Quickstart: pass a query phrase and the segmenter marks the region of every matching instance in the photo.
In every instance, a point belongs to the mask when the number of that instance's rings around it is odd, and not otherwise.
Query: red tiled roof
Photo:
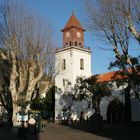
[[[73,12],[70,18],[63,29],[60,31],[64,31],[66,29],[74,27],[82,30],[85,31],[85,30],[82,26],[79,21],[76,17],[74,13],[75,12]]]
[[[106,82],[113,81],[113,80],[125,78],[126,76],[117,75],[117,72],[109,72],[107,73],[101,74],[97,76],[97,82]]]
[[[123,72],[121,71],[113,71],[115,72],[110,72],[98,75],[97,78],[97,82],[106,82],[113,81],[117,79],[122,79],[128,77],[125,75],[120,75],[119,73]],[[140,66],[135,67],[137,68],[138,75],[140,75]],[[130,69],[127,70],[131,73],[132,70]]]

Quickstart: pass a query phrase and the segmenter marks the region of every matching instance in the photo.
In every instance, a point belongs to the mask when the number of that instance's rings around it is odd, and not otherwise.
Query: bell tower
[[[76,81],[77,77],[81,77],[82,76],[87,77],[91,76],[91,52],[89,48],[85,48],[84,45],[84,34],[85,30],[82,26],[79,21],[76,17],[74,13],[72,13],[72,14],[65,26],[61,31],[62,31],[63,40],[62,47],[57,49],[55,55],[55,69],[56,73],[55,80],[55,85],[57,88],[55,92],[55,121],[58,122],[63,119],[62,110],[64,106],[66,107],[70,106],[72,107],[74,105],[72,101],[73,100],[67,100],[64,95],[66,95],[66,97],[69,92],[74,92],[70,90],[72,90]],[[79,111],[83,109],[79,107],[76,107],[80,110],[76,113],[80,116]]]
[[[76,17],[74,12],[72,12],[72,14],[70,18],[63,29],[61,30],[63,33],[63,48],[65,48],[71,46],[76,46],[82,48],[84,48],[84,32],[85,30],[82,26],[79,21]]]

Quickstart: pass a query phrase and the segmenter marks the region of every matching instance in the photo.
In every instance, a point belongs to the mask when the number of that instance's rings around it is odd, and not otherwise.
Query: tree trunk
[[[30,109],[30,105],[29,103],[26,107],[25,112],[26,113],[28,113]]]
[[[128,86],[125,90],[125,98],[124,111],[124,119],[125,123],[130,123],[131,121],[131,106],[130,93],[130,86]]]
[[[13,127],[18,127],[17,114],[19,110],[18,111],[18,106],[17,105],[13,103],[13,114],[12,119],[13,123]]]

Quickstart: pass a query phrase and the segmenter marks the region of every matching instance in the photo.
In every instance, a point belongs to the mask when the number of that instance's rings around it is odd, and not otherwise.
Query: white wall
[[[69,48],[67,48],[61,49],[56,52],[55,59],[55,67],[56,73],[55,82],[55,86],[56,86],[61,89],[62,89],[62,91],[61,93],[55,92],[55,119],[59,119],[59,117],[61,113],[62,107],[66,104],[64,100],[62,99],[63,97],[63,92],[65,88],[63,84],[63,79],[67,79],[70,83],[71,81],[71,87],[73,87],[76,82],[77,81],[75,81],[78,76],[82,76],[87,77],[91,76],[91,54],[90,50],[81,48],[78,48],[74,46]],[[80,67],[80,59],[83,59],[84,61],[84,70],[81,70]],[[62,70],[62,60],[65,59],[66,61],[66,69],[64,70]],[[83,109],[79,103],[74,103],[74,108],[75,108],[79,107],[78,111]],[[61,99],[61,103],[60,101]]]
[[[67,79],[65,78],[69,79],[70,82],[72,82],[73,76],[73,67],[72,69],[73,65],[72,62],[72,58],[70,54],[70,50],[66,50],[64,51],[63,51],[56,53],[55,60],[56,63],[55,64],[56,77],[55,78],[55,86],[57,86],[57,87],[62,89],[64,88],[63,85],[63,78]],[[62,70],[62,60],[65,59],[66,61],[66,69],[64,70]]]
[[[55,62],[56,62],[55,64],[56,74],[57,72],[55,79],[55,85],[63,89],[63,78],[67,78],[71,83],[73,86],[75,83],[75,79],[76,81],[77,76],[83,76],[87,77],[91,76],[91,52],[89,50],[85,49],[79,49],[76,47],[72,47],[68,49],[60,49],[62,50],[56,53]],[[80,67],[80,59],[83,59],[84,61],[84,70],[81,70]],[[66,61],[66,69],[64,70],[62,70],[62,60],[65,59]]]
[[[76,81],[77,76],[83,76],[87,77],[91,76],[91,54],[90,52],[82,51],[77,49],[73,49],[72,53],[73,57],[72,56],[73,62],[73,84],[75,84],[75,79]],[[84,68],[82,71],[80,68],[80,59],[83,59],[84,61]]]
[[[100,103],[100,112],[103,118],[103,120],[106,120],[107,118],[107,113],[106,115],[107,111],[107,108],[110,102],[115,98],[117,98],[119,100],[123,103],[124,103],[124,97],[121,92],[121,90],[119,90],[115,87],[117,86],[114,86],[111,95],[112,93],[112,96],[103,98]]]
[[[102,115],[104,120],[108,119],[107,118],[106,113],[109,102],[113,100],[115,98],[119,99],[124,105],[125,101],[125,98],[122,93],[122,89],[126,87],[125,85],[121,87],[118,88],[114,82],[113,86],[114,85],[112,88],[112,92],[111,94],[113,95],[112,98],[107,98],[107,101],[105,98],[101,101],[100,106],[101,115]],[[136,121],[140,121],[140,103],[135,97],[134,95],[131,99],[131,119],[133,122]]]
[[[75,79],[76,81],[77,76],[83,76],[87,77],[91,76],[91,52],[88,50],[80,49],[75,47],[72,47],[68,48],[60,49],[56,54],[55,66],[56,72],[57,73],[55,79],[55,86],[62,89],[62,91],[56,92],[55,95],[55,119],[61,119],[61,111],[63,106],[66,105],[66,106],[69,104],[70,100],[64,101],[63,98],[63,90],[65,89],[63,85],[63,78],[64,78],[71,82],[71,86],[72,88],[75,83]],[[109,102],[109,101],[113,100],[114,97],[119,99],[123,104],[124,102],[124,96],[121,95],[121,90],[126,87],[125,85],[119,88],[116,85],[114,81],[113,86],[112,92],[113,98],[103,99],[100,104],[101,115],[102,115],[104,120],[106,120],[106,113]],[[132,114],[132,121],[140,121],[140,102],[137,101],[133,99],[131,100]],[[78,116],[79,116],[79,112],[83,110],[85,108],[82,108],[88,104],[84,101],[80,103],[78,102],[73,102],[73,104],[72,106],[74,110],[76,110]],[[66,61],[66,69],[62,71],[62,60],[65,59]],[[83,59],[84,61],[84,70],[81,70],[80,67],[80,59]],[[91,109],[89,109],[86,111],[88,115],[89,117],[94,111]]]

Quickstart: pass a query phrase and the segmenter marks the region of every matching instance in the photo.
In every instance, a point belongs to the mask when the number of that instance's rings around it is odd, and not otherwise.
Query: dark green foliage
[[[107,118],[108,122],[113,123],[120,123],[123,119],[123,104],[120,102],[121,101],[116,98],[114,98],[109,104],[107,110]]]
[[[101,99],[106,96],[111,96],[110,89],[109,87],[111,86],[107,83],[99,83],[97,82],[97,78],[96,76],[92,76],[91,78],[85,80],[84,82],[86,82],[87,86],[87,90],[92,93],[92,104],[93,108],[97,109],[98,111],[99,109],[99,107]]]
[[[4,107],[7,111],[10,116],[12,113],[12,99],[11,94],[9,90],[10,79],[11,65],[9,62],[10,61],[4,60],[1,58],[0,59],[0,101]],[[1,52],[2,50],[5,54],[4,50],[1,49]]]
[[[123,67],[120,62],[120,61],[116,60],[118,61],[112,62],[110,63],[110,67],[108,68],[113,68],[115,67],[121,69],[121,70],[116,72],[114,76],[113,75],[112,79],[115,79],[116,85],[119,87],[125,85],[126,85],[126,87],[123,91],[122,89],[122,95],[126,96],[125,97],[125,101],[123,111],[123,116],[124,122],[128,123],[129,122],[131,121],[131,101],[130,96],[131,98],[130,90],[133,89],[134,94],[135,92],[136,98],[140,100],[139,91],[139,89],[137,88],[140,83],[140,76],[139,74],[140,70],[140,66],[138,65],[139,63],[139,57],[134,57],[132,58],[131,56],[131,62],[132,62],[134,67],[130,68],[129,69],[127,64],[125,64],[127,67],[127,69],[122,69]],[[118,76],[123,78],[116,78],[119,77]]]
[[[77,79],[77,83],[76,83],[74,88],[75,90],[75,96],[76,100],[79,100],[86,99],[89,103],[90,104],[89,106],[90,108],[90,105],[94,108],[94,109],[99,111],[99,107],[101,99],[106,96],[111,96],[110,89],[110,84],[106,83],[98,83],[97,80],[97,75],[95,76],[93,76],[87,79],[84,79],[80,77]]]
[[[36,110],[42,110],[43,108],[42,109],[43,102],[44,100],[38,96],[38,97],[35,98],[31,103],[31,109]]]
[[[46,97],[44,98],[40,98],[40,96],[39,96],[32,101],[31,105],[31,109],[36,110],[40,110],[41,111],[44,118],[47,118],[46,113],[48,115],[49,113],[49,116],[53,117],[54,111],[54,101],[55,87],[54,86],[50,88],[50,90],[46,93]]]
[[[54,97],[55,91],[55,87],[53,86],[47,93],[45,98],[44,99],[43,109],[46,110],[46,111],[51,113],[54,112]]]
[[[121,107],[118,105],[122,105],[122,104],[119,99],[115,98],[109,103],[108,109],[110,105],[113,110],[117,110]]]
[[[126,56],[124,55],[121,56],[122,59],[122,61],[116,59],[114,62],[110,62],[108,69],[111,69],[115,67],[118,68],[121,70],[125,64],[126,68],[128,68],[129,67]],[[131,57],[131,56],[129,56],[131,62],[135,66],[139,64],[139,60],[140,58],[139,57]],[[122,62],[123,61],[123,62]]]
[[[140,99],[139,92],[137,86],[140,85],[140,68],[139,61],[140,57],[139,56],[137,57],[130,57],[129,55],[132,65],[132,67],[126,63],[125,64],[120,61],[118,60],[115,61],[110,63],[109,69],[116,68],[120,69],[118,70],[120,71],[116,71],[115,75],[112,78],[113,80],[114,78],[117,84],[117,86],[121,86],[127,83],[128,86],[131,87],[131,88],[135,94],[136,97],[139,101]],[[123,56],[125,61],[126,61],[125,56]],[[121,78],[117,78],[118,76],[123,77]],[[124,66],[125,65],[125,68]]]

